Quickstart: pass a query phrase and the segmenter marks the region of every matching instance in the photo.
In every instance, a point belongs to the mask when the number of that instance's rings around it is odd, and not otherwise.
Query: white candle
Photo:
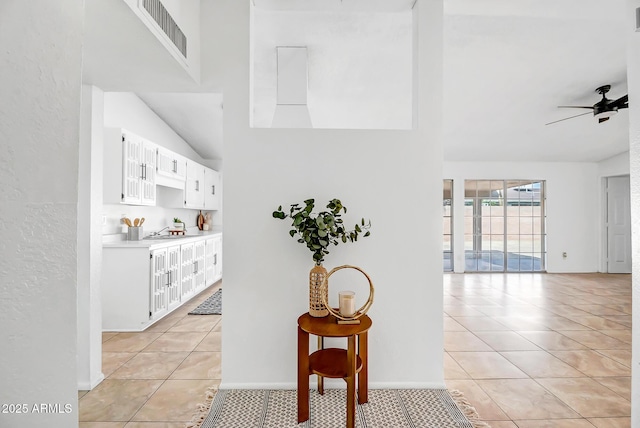
[[[355,293],[352,291],[340,291],[339,294],[339,311],[341,316],[346,317],[353,317],[356,311],[355,304]]]

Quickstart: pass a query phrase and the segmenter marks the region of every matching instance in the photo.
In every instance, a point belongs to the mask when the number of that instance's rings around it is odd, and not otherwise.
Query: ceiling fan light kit
[[[605,94],[611,89],[611,85],[604,85],[597,88],[595,92],[602,95],[602,99],[592,106],[558,106],[558,108],[574,108],[589,109],[593,111],[594,118],[600,123],[609,120],[609,118],[617,113],[619,109],[628,108],[628,94],[614,100],[607,99]],[[547,123],[546,125],[548,125],[573,118],[589,114],[589,112],[577,115]]]
[[[604,111],[597,113],[594,112],[594,117],[600,122],[607,120],[618,112],[616,108],[615,110],[608,111]]]

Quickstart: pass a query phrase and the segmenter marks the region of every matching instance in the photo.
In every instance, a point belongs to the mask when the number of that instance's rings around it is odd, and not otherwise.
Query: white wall
[[[4,428],[33,427],[67,428],[78,426],[76,351],[77,248],[78,158],[80,102],[81,49],[83,25],[83,0],[63,0],[56,2],[37,0],[29,2],[2,2],[0,17],[0,139],[2,146],[0,154],[0,291],[0,404],[27,403],[27,414],[0,413],[0,425]],[[33,411],[33,404],[60,405],[60,413],[38,413]]]
[[[139,98],[135,94],[126,92],[105,92],[104,97],[104,127],[123,128],[201,164],[208,164],[198,154]],[[162,206],[146,207],[115,204],[106,204],[103,209],[103,213],[106,217],[106,225],[102,227],[102,233],[106,235],[110,234],[125,233],[121,220],[123,213],[131,218],[138,218],[145,217],[145,222],[143,226],[145,233],[155,231],[170,225],[174,217],[179,217],[189,227],[196,227],[198,210],[175,208],[166,208]],[[157,186],[158,192],[159,204],[174,198],[178,190]],[[221,212],[211,211],[214,225],[222,225]]]
[[[604,160],[603,160],[598,163],[598,171],[600,177],[608,177],[624,175],[628,175],[630,172],[630,156],[629,152],[625,152]]]
[[[255,59],[253,74],[253,127],[271,128],[277,102],[276,85],[278,70],[275,46],[307,46],[308,83],[307,102],[313,128],[354,129],[412,129],[412,12],[378,13],[370,11],[347,13],[341,8],[319,12],[294,12],[254,8],[252,54]]]
[[[573,163],[553,162],[545,163],[523,162],[445,162],[443,178],[454,180],[454,194],[457,198],[454,202],[454,268],[456,272],[464,272],[464,208],[463,204],[465,179],[533,179],[546,180],[547,201],[547,272],[595,272],[599,270],[600,203],[600,183],[598,177],[598,166],[594,163]],[[561,257],[563,252],[567,252],[568,258]]]
[[[333,248],[325,263],[328,268],[347,263],[360,266],[370,274],[376,286],[376,299],[370,312],[374,324],[370,332],[370,382],[372,386],[444,386],[442,363],[443,356],[441,244],[441,118],[442,0],[418,0],[416,6],[417,38],[415,63],[417,70],[417,129],[410,131],[303,130],[249,129],[249,2],[223,0],[218,11],[228,22],[224,38],[234,41],[233,49],[227,47],[222,57],[227,65],[225,73],[225,143],[225,171],[225,329],[223,337],[223,388],[294,386],[296,379],[296,318],[308,310],[308,272],[313,265],[310,252],[288,236],[288,224],[272,218],[271,214],[280,204],[287,205],[313,196],[321,203],[335,197],[340,198],[349,209],[346,218],[349,223],[364,216],[372,220],[371,236],[353,244],[346,244]],[[214,10],[203,8],[204,20]]]
[[[630,150],[629,155],[630,163],[631,205],[632,233],[632,321],[634,327],[632,333],[632,352],[631,369],[632,373],[631,390],[631,427],[640,427],[640,328],[636,328],[640,323],[640,105],[634,104],[633,100],[640,100],[640,80],[637,75],[640,71],[640,32],[635,31],[635,19],[636,9],[640,7],[640,0],[627,0],[627,17],[628,33],[627,56],[628,61],[627,70],[630,105],[629,110],[630,132]]]
[[[102,321],[100,284],[102,252],[102,235],[101,231],[103,166],[103,137],[102,139],[104,108],[103,92],[94,86],[82,85],[82,108],[80,120],[79,170],[78,193],[78,297],[77,301],[78,339],[78,390],[90,390],[104,379],[102,371]]]

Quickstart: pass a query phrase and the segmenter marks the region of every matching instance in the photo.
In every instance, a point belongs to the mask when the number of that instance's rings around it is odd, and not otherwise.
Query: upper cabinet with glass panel
[[[412,129],[413,123],[412,87],[413,83],[413,35],[412,0],[383,1],[363,0],[319,1],[255,0],[252,5],[251,52],[252,67],[251,86],[251,126],[255,128]]]

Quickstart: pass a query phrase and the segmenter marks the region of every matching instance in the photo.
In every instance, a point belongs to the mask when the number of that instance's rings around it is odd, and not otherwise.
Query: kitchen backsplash
[[[173,226],[173,221],[174,217],[180,218],[185,224],[188,229],[197,227],[198,210],[188,209],[169,208],[153,206],[137,206],[114,204],[107,204],[103,206],[103,223],[102,227],[103,235],[109,235],[126,233],[128,227],[122,223],[121,219],[126,216],[132,221],[136,218],[145,218],[143,228],[145,236],[168,226]],[[214,226],[221,226],[221,217],[218,211],[206,211],[202,210],[203,216],[207,212],[211,214],[212,222]]]

